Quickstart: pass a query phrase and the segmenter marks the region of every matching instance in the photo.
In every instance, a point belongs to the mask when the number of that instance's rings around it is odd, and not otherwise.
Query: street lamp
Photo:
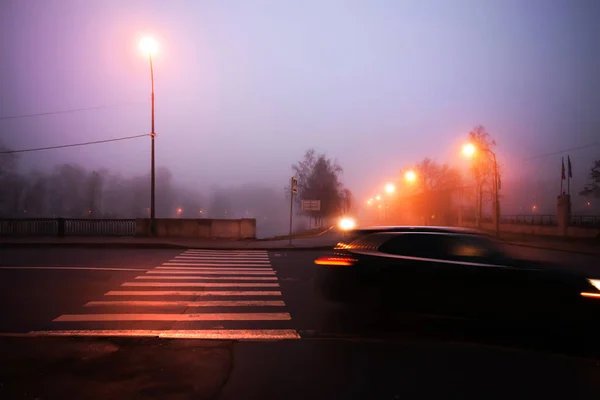
[[[388,183],[385,185],[385,189],[386,193],[391,194],[393,194],[395,192],[396,188],[394,184],[392,183]]]
[[[150,68],[151,86],[151,134],[150,132],[151,140],[151,205],[150,209],[151,227],[151,234],[156,235],[155,218],[155,136],[156,136],[154,124],[154,106],[155,102],[154,95],[154,82],[153,71],[152,56],[158,51],[158,44],[153,38],[149,37],[141,38],[139,45],[141,50],[148,55]]]
[[[499,200],[499,182],[498,167],[497,162],[496,155],[490,148],[486,147],[478,147],[472,143],[468,143],[463,146],[462,151],[463,155],[467,157],[472,158],[476,154],[478,150],[484,151],[489,153],[492,155],[494,170],[494,200],[495,228],[496,236],[499,236],[499,221],[500,217]]]
[[[414,170],[407,170],[404,175],[405,180],[410,183],[413,183],[416,179],[416,174]]]

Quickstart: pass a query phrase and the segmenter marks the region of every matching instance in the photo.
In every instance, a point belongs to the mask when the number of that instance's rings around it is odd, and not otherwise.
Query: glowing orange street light
[[[378,195],[375,197],[377,201],[380,201],[381,200],[381,196],[379,195]]]
[[[416,174],[414,170],[407,170],[404,175],[406,181],[410,183],[413,183],[416,179]]]
[[[367,199],[367,205],[371,206],[373,204],[373,200],[371,197],[368,201]]]
[[[181,214],[182,212],[182,208],[178,208],[177,211],[178,214]]]
[[[386,193],[391,194],[395,192],[396,188],[394,184],[392,183],[388,183],[385,185],[385,189]]]
[[[140,49],[144,54],[152,56],[153,55],[157,53],[158,49],[158,45],[156,41],[151,37],[145,37],[140,40],[139,45]]]
[[[470,158],[474,156],[477,150],[476,146],[475,145],[471,143],[468,143],[463,146],[462,151],[463,155]]]

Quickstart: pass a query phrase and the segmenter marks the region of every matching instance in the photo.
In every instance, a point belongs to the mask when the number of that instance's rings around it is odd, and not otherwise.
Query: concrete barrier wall
[[[520,233],[534,235],[557,236],[561,236],[558,226],[542,226],[532,225],[510,224],[500,224],[500,231],[503,232]],[[595,228],[577,227],[570,226],[567,230],[567,237],[592,238],[600,237],[600,229]],[[482,223],[481,228],[491,231],[496,229],[494,223]],[[475,223],[467,223],[462,226],[475,227]]]
[[[160,219],[155,219],[156,227],[156,232],[158,237],[179,237],[209,239],[256,239],[256,219]],[[151,219],[136,219],[136,236],[151,236]]]

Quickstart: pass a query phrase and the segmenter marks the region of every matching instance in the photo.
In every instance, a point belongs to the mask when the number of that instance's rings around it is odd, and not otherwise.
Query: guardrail
[[[69,219],[65,218],[49,219],[35,219],[0,219],[0,236],[135,236],[136,232],[136,223],[135,219]]]

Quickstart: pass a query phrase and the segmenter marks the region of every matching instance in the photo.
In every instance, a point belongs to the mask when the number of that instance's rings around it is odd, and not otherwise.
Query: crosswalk
[[[169,260],[105,293],[103,297],[83,304],[81,312],[61,315],[53,320],[53,329],[31,332],[32,335],[49,336],[118,336],[246,340],[300,339],[298,332],[290,327],[291,317],[283,300],[278,278],[266,251],[203,250],[189,249]]]

